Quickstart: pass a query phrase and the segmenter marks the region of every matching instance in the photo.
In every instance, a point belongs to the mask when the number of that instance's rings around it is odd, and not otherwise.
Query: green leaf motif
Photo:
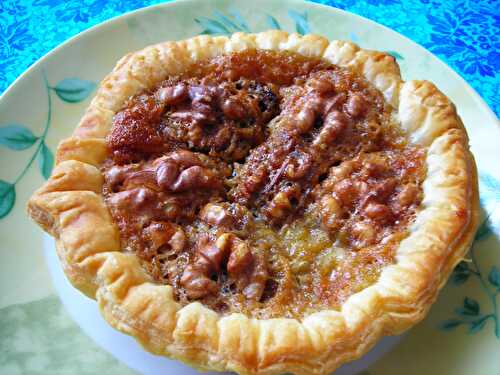
[[[70,103],[77,103],[82,101],[86,99],[94,89],[96,85],[92,82],[76,78],[66,78],[59,82],[53,89],[56,93],[59,98],[64,101]]]
[[[451,278],[453,284],[458,285],[465,283],[468,279],[471,273],[467,263],[462,261],[457,265],[453,271]]]
[[[461,320],[455,319],[451,319],[447,320],[442,323],[441,322],[440,328],[443,330],[448,331],[452,330],[456,328],[463,323]]]
[[[213,12],[214,16],[218,19],[221,24],[225,25],[228,30],[240,31],[244,31],[242,27],[234,22],[228,17],[222,13],[217,10]]]
[[[279,23],[276,19],[276,18],[270,15],[267,15],[266,20],[267,23],[271,29],[281,30],[281,27]]]
[[[0,179],[0,219],[1,219],[8,215],[12,209],[14,205],[16,197],[15,189],[14,185]]]
[[[455,309],[455,313],[460,316],[464,317],[477,316],[478,314],[478,313],[467,309],[462,307],[458,307],[460,308]]]
[[[484,317],[471,323],[470,324],[469,329],[469,333],[473,334],[478,332],[485,326],[488,316]]]
[[[475,236],[474,241],[478,241],[483,239],[487,237],[491,234],[493,233],[492,224],[490,220],[490,219],[489,215],[482,223],[479,227],[477,231]]]
[[[468,279],[470,275],[470,273],[454,273],[452,276],[452,283],[457,286],[458,286],[465,283]]]
[[[500,269],[499,269],[495,266],[493,266],[490,272],[488,277],[488,281],[495,287],[499,290],[500,290]]]
[[[404,57],[402,55],[395,51],[386,51],[386,53],[387,53],[395,58],[395,59],[400,60],[404,60]]]
[[[54,163],[54,158],[52,153],[45,143],[45,141],[42,145],[38,155],[38,165],[41,173],[44,178],[47,179],[50,177]]]
[[[481,172],[480,177],[480,182],[488,188],[492,190],[498,191],[500,194],[500,181],[499,181],[492,176]]]
[[[195,22],[199,24],[203,29],[204,30],[200,33],[202,34],[213,35],[227,35],[231,34],[231,31],[224,26],[224,25],[217,21],[204,17],[200,17],[195,19]]]
[[[494,177],[488,174],[482,173],[479,175],[480,189],[480,193],[481,199],[486,201],[493,200],[497,202],[500,201],[500,181]]]
[[[302,14],[298,12],[293,10],[289,10],[288,13],[290,17],[294,20],[296,28],[297,33],[303,35],[307,34],[311,32],[307,18],[307,13],[305,12]]]
[[[230,12],[228,16],[217,10],[213,12],[214,18],[203,17],[195,18],[195,22],[199,24],[204,30],[200,34],[217,35],[229,35],[235,32],[251,32],[248,26],[241,15],[237,12]]]
[[[235,20],[243,31],[248,33],[251,32],[251,31],[246,22],[242,16],[237,10],[228,13],[235,19]]]
[[[38,138],[31,131],[31,130],[22,125],[15,124],[12,124],[0,127],[0,145],[1,145],[13,150],[22,150],[26,149],[30,147],[36,142]]]
[[[478,315],[480,311],[480,307],[477,301],[471,298],[467,297],[465,297],[463,305],[463,309],[466,314],[466,315],[470,315],[473,316]]]

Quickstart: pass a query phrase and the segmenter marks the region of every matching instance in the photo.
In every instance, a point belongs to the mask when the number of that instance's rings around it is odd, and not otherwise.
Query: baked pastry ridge
[[[72,137],[60,143],[57,154],[57,164],[49,181],[33,195],[28,204],[29,214],[47,231],[56,237],[58,254],[69,280],[84,293],[97,300],[104,317],[112,326],[135,337],[150,352],[177,358],[201,369],[230,370],[245,374],[325,374],[365,353],[382,336],[400,333],[423,318],[455,265],[463,258],[477,227],[478,200],[476,171],[467,136],[453,104],[428,81],[402,81],[396,61],[388,54],[364,50],[349,42],[333,41],[314,35],[302,36],[276,31],[255,34],[235,34],[229,38],[201,36],[184,41],[159,44],[121,58],[113,72],[106,77]],[[380,228],[398,226],[397,205],[410,201],[403,214],[402,235],[382,262],[378,274],[359,290],[348,290],[344,295],[328,294],[327,304],[312,310],[265,312],[261,316],[243,308],[247,300],[262,300],[272,269],[252,274],[244,280],[239,276],[263,259],[265,252],[256,252],[232,230],[210,232],[210,220],[224,220],[225,205],[216,200],[227,194],[240,206],[259,211],[271,227],[290,227],[287,217],[320,217],[321,227],[337,234],[339,221],[349,229],[347,239],[363,248],[380,240],[368,224],[379,221]],[[347,115],[331,109],[321,116],[323,123],[331,124],[329,131],[314,130],[315,139],[292,143],[294,152],[282,152],[289,160],[277,178],[270,175],[256,197],[242,177],[233,179],[228,193],[224,188],[231,171],[216,161],[221,157],[232,162],[246,160],[251,167],[241,176],[252,176],[263,163],[258,156],[270,149],[279,160],[283,130],[293,122],[293,129],[315,126],[307,120],[307,106],[312,102],[308,87],[321,91],[313,82],[288,82],[286,96],[277,91],[274,77],[269,85],[258,85],[250,79],[230,89],[253,97],[242,110],[230,102],[232,97],[220,99],[224,118],[249,118],[244,131],[228,125],[231,148],[208,142],[218,137],[204,137],[191,126],[195,96],[213,95],[202,92],[205,82],[167,82],[172,77],[179,77],[198,63],[254,54],[271,59],[280,55],[305,61],[302,65],[308,78],[330,73],[306,65],[310,62],[337,72],[316,82],[333,82],[340,76],[368,92],[373,113],[357,113],[352,84],[349,97],[331,100],[333,109],[340,99]],[[119,194],[142,194],[138,210],[147,206],[149,192],[134,190],[146,184],[152,192],[161,187],[171,195],[199,203],[199,211],[180,210],[186,221],[199,214],[205,215],[205,231],[215,238],[198,239],[184,272],[177,277],[178,286],[160,283],[161,277],[143,264],[145,258],[124,249],[123,243],[134,245],[141,241],[120,220],[131,205],[120,205]],[[342,137],[343,128],[356,129],[357,116],[388,124],[398,124],[398,133],[390,137],[407,140],[405,146],[385,146],[374,154],[362,152],[355,145],[369,146],[361,139],[344,153],[357,152],[331,170],[307,159],[312,155],[321,155],[324,140]],[[115,125],[121,121],[131,130],[136,120],[125,111],[154,113],[156,102],[151,103],[152,92],[174,109],[176,122],[164,127],[178,131],[167,139],[183,144],[190,142],[195,152],[163,149],[165,139],[155,139],[156,133],[142,133],[141,140],[148,140],[146,149],[129,148],[138,133],[121,133]],[[227,308],[203,303],[207,287],[211,296],[221,292],[208,276],[219,267],[226,267],[229,280],[233,265],[235,286],[243,303],[239,312],[227,312]],[[147,237],[149,250],[157,232],[168,233],[169,250],[185,241],[177,223],[170,225],[161,222],[152,227]],[[310,162],[315,173],[305,178],[317,181],[317,188],[307,193],[307,203],[316,202],[316,213],[309,215],[301,200],[305,195],[299,167]],[[285,171],[300,192],[295,207],[282,203],[283,194],[276,186],[286,187]],[[209,120],[201,99],[197,112],[203,124],[212,121],[212,128],[220,126],[220,119]],[[362,208],[362,220],[354,221],[341,215]],[[196,174],[196,189],[192,189],[182,173]],[[259,201],[259,196],[274,194],[270,205]],[[278,96],[293,99],[278,106],[273,98]],[[370,197],[353,194],[352,185]],[[355,208],[336,207],[352,200]],[[256,233],[260,223],[252,224],[249,233]],[[151,161],[133,160],[142,153]],[[292,230],[289,244],[299,241]],[[223,261],[214,261],[214,254],[221,254]],[[391,166],[377,173],[378,165]],[[335,290],[343,290],[341,284],[334,282]],[[410,180],[398,173],[407,170]],[[190,101],[191,108],[183,107],[184,100]],[[262,127],[270,120],[270,132]],[[236,214],[238,207],[233,204],[231,213]],[[171,176],[160,171],[177,171]],[[345,176],[354,176],[349,185]],[[339,220],[330,220],[340,211]],[[178,295],[183,288],[188,296]],[[285,107],[284,116],[276,114]],[[280,238],[288,238],[282,230]]]

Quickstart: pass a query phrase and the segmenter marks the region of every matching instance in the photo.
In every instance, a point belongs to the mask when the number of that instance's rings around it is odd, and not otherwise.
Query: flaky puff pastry
[[[475,163],[469,150],[467,134],[453,104],[432,83],[425,81],[402,82],[399,68],[393,57],[381,52],[364,50],[349,42],[328,40],[316,35],[301,36],[280,31],[270,31],[257,34],[236,33],[229,37],[198,36],[187,40],[157,44],[123,57],[109,75],[103,80],[97,93],[72,136],[60,143],[57,153],[57,164],[48,182],[34,193],[28,204],[28,214],[56,239],[58,253],[65,273],[74,286],[97,301],[103,316],[113,327],[134,337],[150,352],[181,360],[199,369],[236,371],[241,374],[328,374],[344,363],[363,356],[382,336],[399,334],[423,318],[454,267],[464,256],[472,240],[478,221],[478,190]],[[196,302],[183,306],[175,301],[172,286],[155,284],[141,266],[135,254],[121,252],[119,232],[105,204],[101,193],[103,178],[99,168],[108,154],[105,138],[111,128],[113,116],[130,96],[154,87],[166,78],[180,73],[190,64],[219,55],[249,49],[289,51],[325,60],[361,75],[381,91],[393,110],[393,115],[412,143],[424,146],[427,150],[426,163],[427,175],[423,185],[424,198],[408,237],[401,242],[396,252],[395,263],[384,268],[377,282],[347,299],[339,310],[325,310],[310,314],[302,319],[254,319],[241,314],[221,315]]]

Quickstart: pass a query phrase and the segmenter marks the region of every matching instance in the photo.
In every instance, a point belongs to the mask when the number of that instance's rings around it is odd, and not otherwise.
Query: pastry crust
[[[432,83],[424,81],[402,81],[397,63],[390,55],[380,52],[364,50],[349,42],[328,40],[316,35],[301,36],[280,31],[269,31],[257,34],[235,33],[230,38],[201,36],[182,41],[157,44],[123,57],[112,72],[105,78],[72,137],[61,142],[57,154],[57,165],[49,181],[34,193],[28,204],[29,215],[56,238],[58,253],[67,276],[74,286],[96,300],[105,319],[114,327],[134,337],[150,352],[178,359],[204,370],[234,371],[243,374],[328,374],[344,363],[358,358],[370,349],[382,336],[398,334],[412,326],[424,317],[453,268],[465,256],[478,224],[478,190],[475,163],[469,150],[467,135],[453,104]],[[256,48],[297,52],[307,56],[323,58],[332,63],[350,69],[363,76],[382,92],[386,100],[393,108],[393,114],[411,142],[428,148],[426,159],[427,177],[423,184],[424,200],[408,235],[396,250],[395,263],[384,268],[377,282],[348,298],[339,311],[327,310],[314,313],[299,321],[292,319],[257,319],[238,314],[222,316],[197,302],[182,306],[175,301],[172,286],[155,284],[134,255],[120,252],[119,232],[110,215],[101,194],[103,179],[99,167],[107,155],[105,139],[111,128],[113,116],[130,96],[149,88],[197,61],[230,52]]]

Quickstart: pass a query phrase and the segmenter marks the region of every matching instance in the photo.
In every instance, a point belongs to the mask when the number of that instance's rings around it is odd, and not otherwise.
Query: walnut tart
[[[108,324],[136,338],[149,352],[178,359],[202,370],[232,371],[242,374],[328,374],[344,363],[360,357],[384,336],[399,334],[423,319],[456,264],[465,256],[478,223],[478,192],[476,170],[464,127],[452,102],[429,81],[403,81],[396,60],[386,53],[361,49],[351,42],[331,41],[319,36],[270,31],[257,34],[236,33],[229,37],[200,36],[182,41],[161,43],[124,56],[104,80],[72,136],[59,144],[53,176],[32,196],[28,204],[28,214],[56,239],[58,255],[67,277],[75,287],[95,300]]]

